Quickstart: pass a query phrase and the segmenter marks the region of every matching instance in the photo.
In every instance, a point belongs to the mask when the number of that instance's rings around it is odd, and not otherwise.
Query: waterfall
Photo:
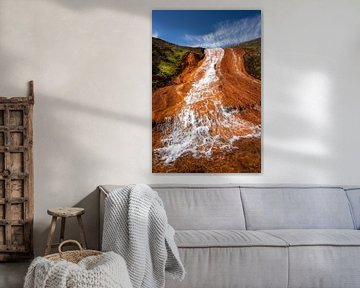
[[[202,64],[194,73],[199,76],[192,85],[189,91],[184,98],[184,104],[179,113],[175,117],[167,118],[164,125],[164,129],[162,139],[162,147],[155,149],[155,154],[166,164],[170,164],[186,154],[190,154],[195,158],[206,157],[211,159],[214,150],[229,150],[238,149],[233,143],[241,138],[260,137],[261,133],[261,129],[260,125],[256,125],[241,118],[240,112],[235,109],[229,109],[223,106],[221,100],[222,94],[221,90],[220,69],[220,64],[224,56],[225,51],[221,48],[205,49],[205,57]]]

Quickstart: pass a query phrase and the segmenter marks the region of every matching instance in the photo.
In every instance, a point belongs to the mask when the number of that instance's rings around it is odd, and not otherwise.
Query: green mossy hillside
[[[197,54],[202,58],[204,55],[204,49],[200,48],[194,48],[190,47],[180,46],[170,43],[158,38],[152,37],[152,85],[153,89],[165,86],[169,84],[177,75],[179,75],[183,68],[183,61],[187,54],[191,52]]]
[[[244,59],[245,63],[245,66],[248,73],[257,79],[261,80],[261,38],[258,38],[253,40],[241,43],[233,47],[239,47],[244,49],[245,51]]]

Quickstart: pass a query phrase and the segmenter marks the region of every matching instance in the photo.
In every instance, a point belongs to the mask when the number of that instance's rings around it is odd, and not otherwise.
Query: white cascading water
[[[205,49],[205,60],[195,73],[201,73],[202,77],[192,85],[191,89],[185,97],[184,105],[178,115],[174,118],[167,118],[164,127],[164,135],[162,140],[163,146],[155,150],[156,155],[166,164],[170,164],[183,155],[190,153],[195,158],[203,157],[211,158],[214,148],[226,150],[238,149],[232,144],[237,140],[243,138],[260,137],[261,133],[261,127],[241,119],[238,111],[228,111],[222,104],[218,98],[220,81],[218,76],[216,70],[224,55],[224,49],[221,48]]]

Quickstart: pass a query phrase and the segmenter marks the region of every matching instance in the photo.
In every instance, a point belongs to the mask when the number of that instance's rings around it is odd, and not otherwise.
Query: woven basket
[[[77,263],[83,259],[89,256],[94,256],[102,254],[102,252],[94,250],[87,250],[83,249],[81,245],[78,241],[74,240],[66,240],[61,243],[58,248],[59,253],[56,253],[45,256],[47,259],[56,261],[57,260],[65,260],[70,262]],[[79,250],[69,251],[67,251],[63,252],[62,249],[63,245],[68,244],[70,243],[75,244],[79,247]]]

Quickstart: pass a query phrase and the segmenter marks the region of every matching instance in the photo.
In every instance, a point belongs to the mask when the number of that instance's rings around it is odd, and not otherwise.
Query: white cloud
[[[157,38],[159,38],[159,36],[158,32],[154,31],[153,30],[152,37]]]
[[[260,15],[255,17],[247,18],[236,21],[230,21],[220,22],[216,27],[214,32],[208,34],[200,35],[185,35],[185,44],[189,46],[198,47],[211,48],[220,47],[224,47],[237,44],[243,42],[257,38],[261,36],[261,19]]]

